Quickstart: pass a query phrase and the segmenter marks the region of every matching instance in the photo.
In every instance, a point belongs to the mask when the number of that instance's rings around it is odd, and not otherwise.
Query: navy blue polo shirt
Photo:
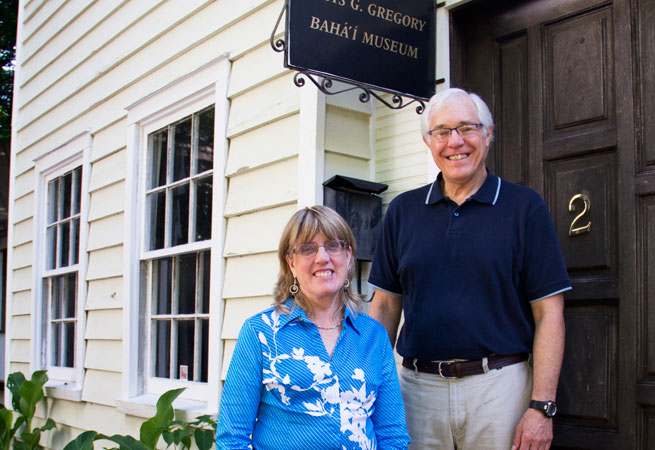
[[[391,202],[384,219],[371,268],[369,283],[379,289],[402,296],[405,320],[398,339],[397,350],[401,356],[423,360],[478,359],[492,354],[505,355],[532,351],[534,324],[530,303],[570,289],[570,282],[552,220],[544,201],[531,189],[502,180],[489,172],[483,186],[460,206],[443,195],[440,188],[441,173],[434,183],[399,195]]]

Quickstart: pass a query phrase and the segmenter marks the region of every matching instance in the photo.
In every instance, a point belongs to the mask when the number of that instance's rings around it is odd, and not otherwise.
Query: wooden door
[[[492,0],[471,2],[451,12],[451,84],[478,92],[490,105],[496,122],[495,139],[487,161],[491,171],[508,180],[528,185],[544,196],[553,217],[574,289],[565,295],[566,351],[557,398],[560,409],[556,422],[554,448],[587,449],[655,449],[655,122],[655,0],[602,1],[598,0]]]

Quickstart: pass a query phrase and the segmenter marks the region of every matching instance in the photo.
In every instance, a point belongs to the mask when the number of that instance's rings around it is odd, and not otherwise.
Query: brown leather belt
[[[432,361],[428,362],[412,359],[414,358],[403,358],[402,363],[403,367],[421,372],[439,375],[443,378],[460,378],[468,376],[482,374],[494,369],[498,369],[527,360],[530,355],[526,353],[503,356],[493,355],[480,360],[470,361]]]

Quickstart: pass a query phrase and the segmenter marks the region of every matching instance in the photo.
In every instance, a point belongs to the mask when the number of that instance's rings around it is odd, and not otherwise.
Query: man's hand
[[[512,450],[549,450],[553,437],[553,420],[544,416],[542,413],[534,409],[528,409],[525,413],[517,426],[513,443]]]

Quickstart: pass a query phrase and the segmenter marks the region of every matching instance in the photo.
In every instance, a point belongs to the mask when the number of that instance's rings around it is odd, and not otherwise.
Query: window
[[[73,368],[75,365],[75,346],[77,330],[77,300],[81,198],[81,176],[82,168],[79,166],[65,174],[51,179],[47,185],[46,257],[46,266],[43,282],[45,321],[47,325],[47,339],[48,345],[46,367]]]
[[[212,217],[214,118],[214,107],[210,107],[148,135],[148,161],[147,190],[145,195],[146,235],[148,251],[171,249],[176,253],[165,257],[148,259],[143,262],[146,283],[152,284],[147,292],[148,333],[151,337],[150,352],[147,367],[151,377],[208,382],[209,305]],[[188,248],[191,243],[199,243],[202,248]]]
[[[129,300],[125,307],[126,326],[124,372],[124,396],[118,403],[119,409],[144,416],[151,413],[144,405],[151,405],[167,389],[185,387],[180,399],[189,408],[211,413],[218,412],[223,346],[220,337],[223,309],[221,294],[224,269],[223,249],[224,221],[223,215],[226,185],[224,170],[227,148],[226,132],[228,103],[227,96],[229,61],[226,56],[221,56],[127,107],[128,139],[127,156],[130,166],[126,180],[132,194],[126,205],[126,222],[130,228],[125,243],[126,274],[124,291]]]
[[[80,400],[83,374],[86,283],[86,253],[84,249],[88,232],[87,220],[88,190],[85,183],[91,140],[89,133],[84,133],[35,161],[39,182],[36,190],[38,209],[36,214],[35,263],[35,340],[36,368],[48,370],[50,395],[75,400]]]

